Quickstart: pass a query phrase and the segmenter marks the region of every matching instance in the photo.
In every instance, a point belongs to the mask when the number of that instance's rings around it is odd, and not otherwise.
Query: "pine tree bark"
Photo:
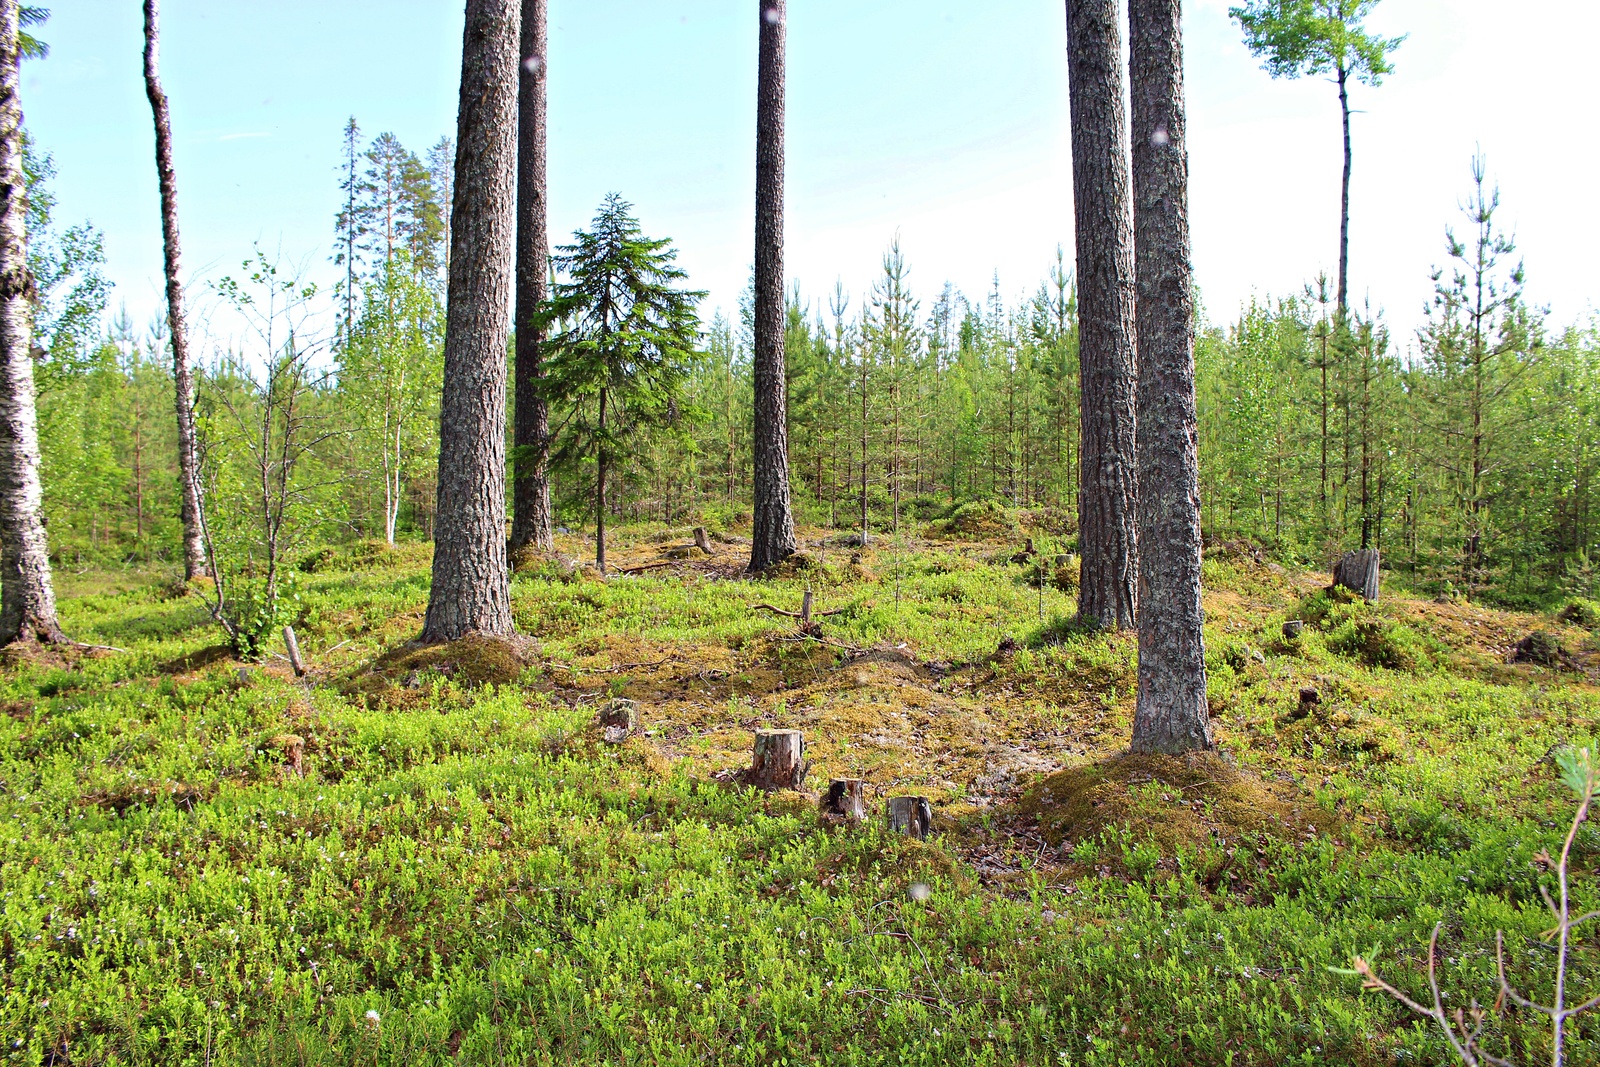
[[[517,0],[467,0],[459,104],[451,263],[448,284],[435,539],[431,591],[421,639],[430,642],[454,641],[470,633],[509,635],[513,632],[506,553],[505,504],[506,347],[509,337],[515,227],[515,172],[520,14]]]
[[[1124,96],[1116,0],[1067,0],[1069,82],[1080,333],[1081,424],[1079,517],[1081,567],[1080,618],[1110,630],[1131,627],[1135,623],[1139,550],[1136,534],[1136,446],[1133,241],[1130,217]]]
[[[1201,602],[1201,536],[1193,341],[1194,312],[1187,203],[1187,163],[1182,72],[1181,0],[1130,0],[1130,67],[1134,221],[1137,277],[1138,455],[1140,581],[1138,691],[1131,749],[1137,752],[1180,752],[1214,749],[1207,705]]]
[[[173,358],[181,503],[180,508],[185,576],[186,580],[209,574],[204,534],[195,415],[194,384],[183,301],[176,187],[168,100],[159,81],[159,0],[144,0],[144,80],[154,119],[156,164],[161,202],[168,326]]]
[[[530,545],[545,552],[553,549],[549,475],[549,417],[547,400],[542,396],[544,332],[537,324],[537,315],[548,294],[547,179],[547,73],[548,65],[547,0],[522,0],[521,55],[518,132],[517,192],[515,409],[512,441],[518,452],[514,463],[512,549]]]
[[[31,334],[33,281],[28,272],[26,223],[27,195],[22,159],[23,117],[19,94],[19,0],[0,0],[0,645],[22,640],[66,642],[57,620],[43,512]]]
[[[758,71],[755,253],[753,325],[753,514],[751,572],[759,571],[791,555],[797,547],[789,485],[784,337],[783,247],[786,0],[759,0],[760,29]]]

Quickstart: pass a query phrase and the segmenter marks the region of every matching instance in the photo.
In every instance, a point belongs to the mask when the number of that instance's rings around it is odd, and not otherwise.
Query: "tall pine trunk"
[[[1067,0],[1069,82],[1080,331],[1081,424],[1079,517],[1081,569],[1079,616],[1097,626],[1118,629],[1135,625],[1139,547],[1136,538],[1136,447],[1133,242],[1130,216],[1124,97],[1116,0]]]
[[[755,249],[753,326],[753,521],[750,571],[759,571],[791,555],[797,549],[789,486],[784,337],[783,246],[785,91],[785,0],[758,0],[760,25],[758,72]]]
[[[1352,169],[1352,154],[1350,124],[1350,111],[1347,85],[1348,71],[1341,65],[1336,72],[1342,119],[1343,153],[1339,262],[1337,288],[1337,308],[1340,325],[1344,324],[1348,309],[1348,265],[1350,188]]]
[[[1130,67],[1135,244],[1136,248],[1139,430],[1138,445],[1140,583],[1138,692],[1131,748],[1135,751],[1171,753],[1214,748],[1207,708],[1201,605],[1201,537],[1193,333],[1194,311],[1187,202],[1187,164],[1182,73],[1181,0],[1130,0]]]
[[[43,511],[32,351],[32,280],[28,272],[26,222],[27,196],[22,159],[23,118],[19,95],[19,0],[0,0],[0,364],[0,514],[0,645],[22,640],[62,643],[66,640],[57,622]]]
[[[549,417],[547,401],[541,394],[544,336],[536,317],[548,294],[547,181],[547,75],[548,61],[547,0],[522,0],[521,56],[518,133],[517,193],[515,406],[513,440],[517,451],[514,463],[512,549],[530,545],[541,550],[553,549],[549,475]]]
[[[144,78],[155,126],[156,160],[162,215],[165,279],[169,332],[173,355],[184,567],[186,580],[208,574],[198,462],[198,446],[194,410],[194,383],[190,360],[180,272],[180,244],[169,106],[158,76],[159,46],[159,0],[144,0],[145,49],[144,54]]]
[[[517,124],[519,17],[518,0],[469,0],[466,4],[446,325],[435,540],[431,589],[422,637],[425,642],[452,641],[474,632],[506,636],[513,632],[506,559],[505,460],[506,349],[509,335],[515,229],[515,157]]]

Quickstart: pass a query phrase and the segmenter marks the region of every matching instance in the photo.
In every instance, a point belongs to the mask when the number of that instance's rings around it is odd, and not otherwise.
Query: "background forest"
[[[1208,539],[1251,539],[1286,561],[1321,565],[1342,549],[1373,546],[1419,589],[1530,607],[1599,592],[1600,325],[1553,323],[1524,292],[1525,269],[1498,217],[1498,194],[1483,159],[1463,170],[1463,213],[1445,228],[1425,326],[1414,339],[1393,337],[1380,312],[1360,311],[1341,329],[1326,277],[1291,295],[1254,301],[1223,322],[1203,312],[1196,344],[1203,510]],[[247,445],[262,438],[272,365],[293,363],[300,405],[288,432],[305,452],[290,474],[283,546],[361,538],[428,538],[434,503],[451,149],[444,139],[421,157],[387,133],[367,142],[353,119],[346,128],[334,257],[344,276],[332,293],[299,284],[293,267],[260,254],[195,298],[202,319],[249,329],[210,342],[199,383],[201,429],[213,509],[249,509],[262,458]],[[816,524],[894,532],[981,502],[1052,511],[1064,534],[1074,522],[1078,428],[1075,288],[1066,259],[1047,265],[1031,297],[1008,300],[998,278],[987,294],[919,284],[898,245],[890,245],[870,293],[789,291],[786,340],[791,465],[798,518]],[[51,218],[50,158],[35,148],[29,159],[44,478],[52,550],[58,567],[171,558],[178,544],[176,451],[165,327],[107,313],[114,296],[98,273],[100,238],[87,224],[63,228]],[[747,297],[736,321],[717,313],[704,327],[671,419],[632,434],[607,499],[618,520],[747,522],[750,495],[751,307]],[[558,515],[575,527],[592,518],[593,459],[569,450],[552,478]],[[552,427],[573,423],[558,401]]]

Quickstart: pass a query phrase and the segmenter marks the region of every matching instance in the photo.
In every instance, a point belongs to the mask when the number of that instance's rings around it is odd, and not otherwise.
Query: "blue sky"
[[[980,298],[996,273],[1008,299],[1032,289],[1072,235],[1062,0],[789,0],[788,275],[818,299],[840,278],[859,304],[887,243],[898,231],[925,306],[945,280]],[[1600,5],[1587,0],[1500,0],[1383,0],[1372,22],[1380,32],[1410,34],[1384,87],[1357,90],[1351,269],[1353,296],[1384,310],[1402,345],[1417,324],[1477,147],[1485,152],[1529,270],[1529,291],[1562,325],[1593,314],[1600,219],[1591,202],[1600,154],[1589,126],[1595,95],[1590,47],[1600,36]],[[342,123],[354,114],[369,137],[390,130],[419,154],[454,128],[462,4],[457,0],[164,0],[163,77],[172,101],[186,271],[195,284],[233,269],[257,240],[330,282],[329,248],[338,200],[336,167]],[[552,0],[550,176],[554,240],[585,223],[608,190],[633,200],[647,233],[674,238],[694,284],[710,291],[709,307],[734,308],[751,263],[756,4],[731,0]],[[1195,265],[1210,317],[1226,321],[1250,295],[1287,294],[1336,261],[1339,154],[1337,97],[1325,81],[1272,82],[1242,46],[1222,0],[1189,0],[1186,30]],[[160,240],[150,117],[140,78],[141,18],[138,0],[57,0],[43,34],[53,53],[23,72],[28,126],[57,163],[58,221],[90,220],[104,231],[114,293],[141,325],[160,312]]]

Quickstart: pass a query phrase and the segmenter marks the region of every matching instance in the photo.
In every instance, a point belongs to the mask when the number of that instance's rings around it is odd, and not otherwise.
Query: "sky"
[[[1064,18],[1062,0],[789,0],[786,268],[817,311],[839,281],[857,309],[897,234],[925,310],[947,280],[976,301],[997,282],[1008,301],[1030,293],[1073,239]],[[1527,292],[1559,328],[1595,315],[1600,216],[1592,204],[1600,151],[1586,125],[1595,100],[1591,45],[1600,35],[1600,3],[1587,0],[1382,0],[1368,22],[1373,32],[1407,36],[1382,87],[1354,89],[1351,302],[1383,314],[1400,346],[1411,343],[1470,182],[1470,159],[1481,150],[1502,197],[1499,217],[1527,263]],[[456,0],[168,0],[162,6],[162,78],[171,100],[186,279],[204,322],[208,282],[237,269],[255,243],[331,286],[341,128],[354,115],[367,138],[389,130],[420,156],[443,135],[454,137],[463,4]],[[647,234],[672,238],[707,307],[734,314],[753,262],[754,100],[758,5],[727,0],[551,0],[549,175],[553,243],[564,242],[613,190],[632,202]],[[1336,88],[1322,79],[1272,80],[1243,46],[1223,0],[1189,0],[1184,9],[1194,263],[1208,318],[1226,324],[1249,299],[1290,295],[1337,262],[1340,132]],[[36,143],[55,158],[58,224],[88,220],[103,231],[113,298],[142,327],[161,314],[161,242],[151,119],[141,79],[142,19],[136,0],[57,0],[42,36],[52,53],[23,69],[23,107]]]

